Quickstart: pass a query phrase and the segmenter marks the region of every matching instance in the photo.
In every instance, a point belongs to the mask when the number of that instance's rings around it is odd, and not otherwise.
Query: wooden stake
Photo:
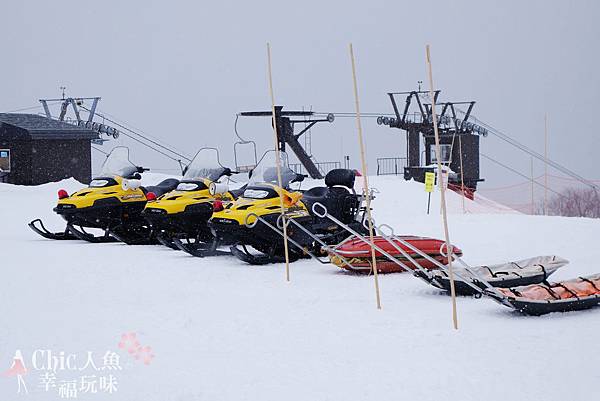
[[[428,74],[430,86],[430,95],[432,103],[432,113],[435,138],[435,148],[437,161],[438,175],[438,184],[441,196],[442,212],[444,230],[446,245],[446,249],[448,257],[448,267],[450,282],[452,305],[452,315],[454,328],[458,330],[458,325],[454,276],[452,265],[452,256],[453,250],[450,242],[447,218],[447,212],[445,194],[445,186],[442,179],[443,175],[442,171],[441,156],[437,117],[435,105],[434,86],[430,53],[430,46],[426,45],[426,57],[428,69]]]
[[[358,90],[355,61],[352,43],[350,42],[349,47],[352,69],[353,84],[355,103],[357,128],[358,132],[358,137],[360,149],[363,181],[363,191],[366,197],[366,207],[368,220],[369,236],[371,244],[374,244],[373,233],[373,228],[371,212],[371,200],[368,183],[368,175],[367,168],[360,115],[360,111]],[[382,309],[381,305],[380,292],[378,278],[378,270],[374,247],[371,246],[371,255],[376,295],[377,308]]]
[[[547,118],[547,113],[544,116],[544,132],[545,142],[544,146],[545,150],[544,161],[545,172],[544,173],[545,177],[544,194],[544,215],[548,215],[547,203],[548,189],[548,141]]]
[[[278,139],[278,130],[276,122],[275,100],[274,95],[272,77],[272,73],[271,50],[270,43],[267,43],[268,69],[269,92],[270,94],[272,106],[272,114],[274,131],[274,142],[276,157],[276,167],[278,179],[278,184],[282,192],[280,192],[280,205],[282,216],[285,213],[281,169],[280,153]],[[283,236],[284,242],[285,264],[286,281],[290,282],[289,259],[287,229],[287,223],[284,216],[283,218]]]

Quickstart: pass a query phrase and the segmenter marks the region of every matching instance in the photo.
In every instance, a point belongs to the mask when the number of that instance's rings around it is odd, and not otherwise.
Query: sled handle
[[[383,223],[377,227],[377,230],[381,233],[390,237],[395,235],[394,230],[392,227],[387,224]],[[389,230],[389,234],[386,234],[384,230],[383,230],[384,228]]]
[[[363,227],[368,230],[369,229],[368,218],[368,217],[364,219],[362,223]],[[371,217],[372,226],[376,228],[377,231],[376,223],[375,225],[375,219],[374,219]]]
[[[446,245],[445,241],[444,243],[440,244],[439,252],[441,256],[448,258],[449,257],[448,252],[446,253],[445,254],[443,250]],[[454,247],[450,244],[450,249],[452,249],[452,252]],[[448,247],[446,247],[446,251],[448,251]],[[451,253],[454,255],[454,252]]]
[[[285,214],[281,214],[277,219],[276,224],[277,228],[278,228],[282,230],[284,229]],[[286,228],[288,225],[288,223],[285,223]]]
[[[321,218],[325,218],[328,214],[328,210],[327,209],[324,205],[319,202],[313,203],[312,210],[315,214],[316,215]],[[319,208],[324,211],[321,213],[319,213],[318,208]]]
[[[254,228],[258,222],[259,220],[259,216],[255,213],[250,213],[245,217],[244,224],[247,228]],[[256,220],[252,223],[249,223],[248,221],[250,217],[254,217],[255,219]]]

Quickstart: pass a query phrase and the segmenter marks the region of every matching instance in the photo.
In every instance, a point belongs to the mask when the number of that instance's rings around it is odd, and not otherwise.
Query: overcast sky
[[[418,80],[426,81],[425,44],[431,44],[435,80],[444,100],[477,100],[474,115],[543,153],[543,114],[549,115],[550,157],[587,177],[598,178],[595,155],[600,144],[595,125],[600,108],[598,67],[600,2],[596,1],[321,1],[286,2],[242,1],[238,2],[160,1],[103,1],[94,2],[70,1],[7,1],[2,5],[0,83],[0,112],[36,105],[37,98],[60,96],[59,86],[65,85],[70,96],[102,96],[100,109],[152,135],[190,155],[203,146],[219,146],[224,163],[233,160],[233,124],[236,111],[270,108],[267,82],[266,41],[272,42],[275,101],[289,108],[339,112],[354,111],[348,42],[354,42],[363,112],[392,112],[385,92],[416,89]],[[355,121],[341,118],[334,123],[313,129],[313,153],[319,161],[340,161],[346,153],[358,167]],[[404,138],[400,131],[378,126],[372,118],[363,122],[369,152],[369,169],[374,172],[376,157],[404,156]],[[530,159],[491,137],[482,139],[482,150],[528,174]],[[268,120],[240,120],[239,134],[257,140],[261,151],[273,144]],[[482,175],[491,187],[524,180],[482,160]],[[131,151],[135,162],[156,167],[176,168],[170,161],[136,147]],[[542,165],[536,162],[536,174],[543,172]]]

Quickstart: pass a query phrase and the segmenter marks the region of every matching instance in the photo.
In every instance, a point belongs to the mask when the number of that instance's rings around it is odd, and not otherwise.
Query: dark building
[[[94,131],[64,122],[33,114],[20,114],[0,113],[0,170],[1,181],[10,183],[24,185],[36,185],[61,180],[65,178],[73,177],[82,183],[88,183],[91,179],[91,140],[98,138],[98,134]]]
[[[452,171],[456,173],[456,178],[450,177],[449,182],[455,181],[456,185],[461,185],[461,179],[464,183],[465,187],[472,189],[476,188],[478,182],[483,181],[480,177],[479,156],[479,136],[467,133],[453,133],[439,135],[440,145],[440,151],[442,158],[442,163],[448,166]],[[425,143],[425,165],[428,166],[434,165],[437,161],[435,154],[435,135],[423,135]],[[407,168],[406,174],[410,174],[411,170]]]

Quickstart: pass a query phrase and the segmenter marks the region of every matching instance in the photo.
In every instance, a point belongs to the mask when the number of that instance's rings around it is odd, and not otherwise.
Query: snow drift
[[[521,400],[550,400],[588,398],[600,376],[595,366],[600,354],[597,340],[600,327],[600,310],[548,315],[540,318],[524,317],[487,299],[458,298],[459,331],[452,330],[450,298],[407,274],[380,275],[383,310],[376,311],[372,277],[347,274],[336,268],[304,260],[291,265],[291,283],[285,283],[283,265],[251,267],[229,256],[200,259],[159,246],[134,246],[46,240],[33,233],[25,224],[39,216],[54,230],[65,225],[52,211],[59,187],[72,192],[82,185],[72,180],[35,187],[19,187],[0,183],[0,234],[3,287],[0,296],[2,311],[0,365],[9,368],[16,349],[24,352],[26,368],[31,368],[28,358],[37,348],[82,355],[91,350],[100,355],[109,349],[121,354],[117,391],[102,398],[118,400],[369,400],[504,400],[509,393]],[[494,263],[556,253],[572,262],[552,276],[556,280],[598,273],[600,221],[591,219],[529,216],[519,214],[488,201],[466,201],[464,212],[460,195],[449,193],[451,241],[464,250],[464,260],[474,265]],[[422,185],[395,177],[373,177],[370,183],[380,191],[373,203],[376,221],[394,226],[396,233],[443,237],[437,192],[432,195],[431,214],[426,214],[427,197]],[[117,346],[123,333],[134,333],[155,355],[150,364],[141,363]],[[39,375],[33,369],[24,376],[30,393],[22,399],[59,400],[56,389],[46,392],[39,385]],[[14,377],[0,377],[0,399],[16,399],[17,382]],[[151,174],[144,179],[147,184],[160,180]],[[80,393],[78,399],[94,399],[93,395]]]

